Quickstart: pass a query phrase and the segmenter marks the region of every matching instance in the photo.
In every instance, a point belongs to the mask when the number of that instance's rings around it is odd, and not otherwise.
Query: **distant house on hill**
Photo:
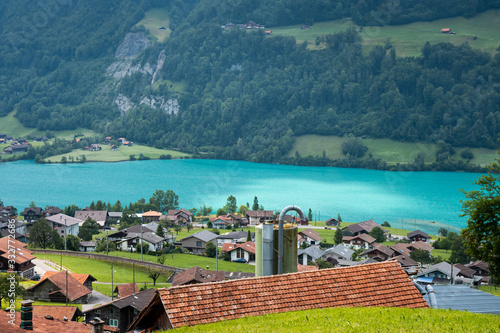
[[[101,147],[97,144],[91,144],[89,148],[89,151],[97,151],[101,150]]]
[[[427,234],[426,233],[419,230],[416,230],[407,234],[408,240],[409,238],[412,243],[419,241],[426,242],[424,243],[430,244],[431,237]]]
[[[448,33],[448,35],[451,31],[451,28],[443,28],[442,30],[441,28],[441,33]]]

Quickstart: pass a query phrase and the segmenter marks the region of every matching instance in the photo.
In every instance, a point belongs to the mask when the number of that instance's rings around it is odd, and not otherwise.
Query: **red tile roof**
[[[36,303],[33,307],[33,314],[40,316],[51,315],[54,319],[63,320],[65,316],[68,320],[72,320],[75,316],[84,316],[77,306],[62,306],[40,305],[36,305]]]
[[[299,234],[304,235],[316,241],[320,241],[322,238],[317,231],[316,231],[312,229],[307,229],[299,232]]]
[[[233,248],[228,250],[230,252],[239,248],[243,249],[243,250],[253,254],[255,254],[255,243],[250,241],[247,241],[246,243],[240,244],[235,245]],[[224,251],[224,246],[223,249]],[[230,247],[225,247],[228,248]]]
[[[0,255],[7,259],[13,259],[17,264],[21,264],[29,261],[36,258],[36,257],[32,255],[32,251],[26,249],[26,244],[19,241],[10,237],[6,236],[0,239]],[[9,252],[9,248],[13,247],[15,248],[15,253]],[[13,254],[15,257],[8,257]]]
[[[139,289],[136,283],[128,283],[130,284],[117,285],[115,289],[118,293],[120,298],[126,297],[132,294],[135,294],[139,292]]]
[[[232,250],[236,248],[236,245],[231,243],[223,243],[222,246],[222,250],[223,252],[227,252]]]
[[[98,281],[94,277],[89,274],[83,274],[73,273],[69,273],[72,277],[76,279],[79,283],[84,284],[89,278],[93,281]],[[52,271],[46,271],[40,280],[40,282],[47,278],[56,274],[60,272]]]
[[[343,268],[336,268],[263,277],[194,285],[158,289],[151,301],[138,316],[129,328],[130,331],[138,325],[150,325],[152,324],[140,321],[147,316],[160,299],[173,328],[202,324],[246,317],[300,310],[336,307],[374,306],[389,307],[428,308],[427,304],[406,273],[397,262],[383,262]]]
[[[429,244],[425,242],[421,241],[419,241],[409,244],[408,245],[413,248],[415,249],[419,249],[429,251],[431,251],[435,248]]]
[[[343,239],[344,241],[348,241],[349,242],[352,240],[356,239],[360,239],[368,243],[369,244],[371,244],[377,240],[373,237],[367,234],[358,234],[360,235],[349,237],[351,236],[344,236]]]
[[[307,265],[297,264],[297,271],[300,272],[310,271],[314,271],[318,270],[318,268],[317,266]]]
[[[197,284],[210,282],[225,281],[225,275],[224,271],[213,271],[205,270],[199,267],[195,266],[183,272],[175,274],[172,286],[179,286],[189,284]]]
[[[20,313],[16,311],[15,316],[15,325],[9,323],[7,319],[8,318],[6,313],[0,322],[0,332],[17,333],[37,332],[38,333],[52,333],[56,332],[61,333],[65,332],[76,333],[90,333],[90,325],[85,324],[73,321],[66,321],[55,319],[51,320],[47,319],[43,316],[33,315],[33,331],[28,331],[20,328],[21,320]]]
[[[54,284],[54,285],[60,289],[51,292],[54,293],[59,292],[68,298],[72,302],[92,292],[90,290],[77,280],[69,273],[66,277],[66,272],[56,272],[56,274],[50,275],[44,279],[39,281],[36,285],[26,289],[35,291],[44,283],[48,280]],[[68,283],[67,294],[66,293],[66,279]]]

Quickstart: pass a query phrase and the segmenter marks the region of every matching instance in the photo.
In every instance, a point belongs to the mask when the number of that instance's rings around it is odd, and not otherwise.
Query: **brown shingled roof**
[[[224,281],[225,277],[225,273],[222,271],[211,271],[205,270],[197,266],[195,266],[185,271],[176,274],[172,283],[172,286],[179,286],[189,284],[197,284],[211,282]]]
[[[126,297],[132,294],[135,294],[139,292],[139,289],[136,283],[131,283],[127,284],[117,285],[114,292],[116,292],[118,293],[120,298]]]
[[[7,259],[13,259],[17,264],[21,264],[29,261],[36,258],[36,257],[32,255],[32,251],[31,251],[26,248],[26,244],[7,236],[0,239],[0,252],[1,256]],[[14,253],[8,251],[14,247]],[[14,254],[14,257],[10,256]]]
[[[63,321],[65,316],[68,320],[72,320],[76,321],[76,317],[84,316],[82,312],[77,306],[63,306],[41,305],[33,305],[33,314],[41,316],[49,315],[56,319]]]
[[[196,325],[251,316],[257,316],[272,313],[281,313],[291,311],[336,307],[352,307],[357,306],[372,307],[376,306],[389,307],[428,308],[427,304],[406,273],[397,262],[384,262],[380,263],[363,265],[344,268],[336,268],[229,281],[158,289],[153,298],[128,329],[133,330],[138,326],[155,324],[147,321],[157,305],[163,304],[168,319],[173,328]]]
[[[51,275],[42,280],[39,281],[36,285],[26,289],[35,291],[39,287],[48,280],[54,284],[54,285],[60,289],[51,292],[51,294],[58,292],[67,297],[72,302],[92,292],[90,290],[77,280],[69,273],[67,277],[65,271],[61,272],[56,272],[56,274]],[[66,278],[68,282],[68,291],[66,296]]]
[[[306,236],[316,241],[320,241],[322,238],[316,230],[311,229],[307,229],[299,232],[299,234],[305,235]]]
[[[43,316],[36,315],[34,314],[32,319],[33,325],[33,331],[29,331],[19,328],[21,321],[20,313],[16,311],[15,316],[15,325],[10,324],[7,319],[9,317],[5,316],[0,321],[0,332],[17,333],[35,332],[40,333],[55,333],[53,332],[63,333],[67,332],[74,333],[90,333],[90,325],[85,324],[73,321],[66,321],[55,319],[51,320],[47,319]]]
[[[69,273],[72,277],[76,279],[79,283],[84,284],[89,278],[93,281],[98,281],[94,277],[89,274],[83,274],[73,273]],[[46,271],[40,280],[40,282],[47,278],[56,274],[60,272],[52,271]]]

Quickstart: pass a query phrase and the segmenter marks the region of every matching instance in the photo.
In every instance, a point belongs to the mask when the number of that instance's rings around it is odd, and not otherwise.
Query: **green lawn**
[[[401,163],[412,163],[421,151],[425,157],[425,163],[429,164],[436,161],[435,155],[437,150],[436,144],[418,143],[409,143],[386,139],[361,139],[368,149],[365,155],[365,159],[370,152],[374,158],[379,158],[385,161],[390,165]],[[294,145],[288,155],[289,157],[293,157],[297,151],[302,156],[322,156],[324,150],[327,157],[333,159],[338,159],[343,157],[341,146],[343,141],[343,137],[333,136],[305,135],[296,138]],[[497,151],[493,149],[475,148],[470,148],[475,157],[470,162],[474,164],[486,165],[494,161],[497,155]],[[466,148],[462,147],[456,147],[453,159],[461,160],[460,154]]]
[[[441,249],[435,249],[431,251],[431,255],[435,257],[441,256],[440,257],[444,259],[442,260],[447,260],[450,258],[451,254],[451,250],[445,251],[447,250]]]
[[[316,37],[347,30],[352,27],[360,31],[363,46],[365,46],[365,54],[375,45],[384,45],[388,39],[395,48],[397,56],[420,56],[423,45],[428,41],[432,44],[443,42],[449,42],[455,45],[466,43],[473,47],[496,53],[495,49],[499,46],[498,33],[500,29],[500,9],[492,9],[477,15],[470,19],[466,19],[462,17],[447,18],[429,22],[416,22],[404,25],[393,25],[381,27],[365,27],[361,29],[350,20],[346,19],[316,23],[309,29],[301,29],[301,25],[272,27],[273,35],[289,35],[295,37],[298,43],[308,40],[308,46],[316,49],[315,41]],[[443,34],[439,31],[443,28],[451,28],[457,35]]]
[[[4,133],[15,138],[25,138],[29,135],[34,136],[45,136],[47,131],[39,131],[33,128],[28,128],[21,124],[21,123],[18,119],[14,117],[16,111],[11,111],[8,115],[4,117],[0,117],[0,133]],[[97,134],[91,130],[85,129],[80,128],[75,130],[52,131],[57,138],[73,139],[74,134],[83,134],[86,136],[91,136]]]
[[[186,269],[196,266],[203,268],[209,267],[210,270],[216,270],[216,259],[199,255],[175,253],[173,254],[167,254],[164,264],[170,266]],[[254,272],[256,266],[241,263],[227,262],[219,259],[218,264],[218,270],[241,272]],[[116,251],[118,252],[110,252],[109,255],[118,256],[135,259],[140,259],[140,253],[135,253]],[[147,261],[156,262],[156,256],[144,255],[144,260]]]
[[[487,292],[500,297],[500,286],[479,286],[478,289],[482,291]]]
[[[150,34],[162,42],[171,35],[171,30],[169,27],[170,20],[169,19],[168,11],[164,8],[156,9],[151,9],[146,12],[144,18],[135,25],[136,26],[142,25],[149,30]],[[167,29],[163,31],[157,30],[162,27]]]
[[[96,278],[98,282],[111,282],[111,264],[109,261],[93,260],[87,258],[68,256],[63,255],[63,266],[76,273],[86,274],[90,274]],[[130,283],[134,282],[132,265],[120,263],[113,263],[113,282],[118,283]],[[147,269],[143,267],[137,266],[135,268],[135,282],[139,284],[146,282],[151,285],[154,281],[147,276]],[[42,254],[38,253],[34,255],[39,259],[46,259],[58,263],[60,262],[60,255],[50,254]],[[166,282],[166,278],[157,280],[157,282]],[[122,252],[113,252],[114,255]]]
[[[216,323],[176,329],[176,332],[235,332],[239,331],[254,332],[357,332],[363,333],[378,332],[491,332],[499,331],[500,323],[500,316],[471,313],[459,311],[436,309],[379,308],[360,308],[332,308],[300,311],[266,315],[225,321]]]
[[[141,153],[145,156],[153,159],[157,159],[162,155],[166,155],[170,154],[173,158],[181,158],[190,157],[193,155],[175,151],[162,149],[136,144],[131,147],[125,146],[121,146],[115,151],[111,151],[109,145],[101,145],[102,149],[99,151],[90,151],[79,149],[74,150],[69,153],[49,157],[46,161],[54,162],[55,163],[60,162],[64,155],[69,160],[71,155],[76,161],[76,158],[85,155],[87,162],[109,162],[130,161],[130,155],[135,155],[136,159],[138,159]]]
[[[35,301],[34,305],[40,305],[59,306],[66,306],[66,303],[61,303],[46,301],[36,300],[38,301]],[[15,308],[16,312],[20,312],[21,306],[20,302],[24,300],[25,299],[16,299]],[[3,299],[1,305],[1,309],[5,309],[8,305],[5,299]],[[81,311],[82,309],[82,304],[74,304],[70,303],[67,305],[72,306],[77,306]]]
[[[103,294],[111,297],[112,295],[112,290],[116,289],[116,284],[113,285],[109,284],[102,284],[94,282],[93,285],[93,289]],[[161,283],[157,282],[155,286],[151,283],[144,284],[144,282],[137,282],[138,288],[140,289],[145,286],[149,289],[149,288],[153,288],[157,289],[158,288],[169,287],[172,285],[169,283]],[[113,295],[116,297],[116,294]],[[162,280],[164,279],[159,279]]]

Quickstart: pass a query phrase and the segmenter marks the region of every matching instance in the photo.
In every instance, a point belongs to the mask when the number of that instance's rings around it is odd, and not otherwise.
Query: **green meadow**
[[[110,150],[110,146],[101,144],[102,149],[98,151],[91,151],[80,149],[76,149],[69,153],[53,156],[46,159],[46,162],[51,162],[56,163],[61,162],[62,157],[66,157],[69,162],[71,157],[76,161],[77,156],[79,159],[84,154],[87,162],[113,162],[126,161],[130,160],[130,155],[134,155],[137,160],[141,154],[152,159],[159,159],[161,155],[166,155],[170,154],[172,159],[179,158],[188,158],[192,155],[172,150],[159,149],[143,145],[135,144],[130,147],[121,145],[116,151]]]
[[[398,163],[409,163],[413,162],[419,153],[423,153],[427,164],[435,162],[436,158],[437,145],[428,143],[415,143],[401,142],[389,139],[361,139],[368,149],[364,157],[371,153],[374,158],[379,158],[385,161],[390,165],[394,165]],[[341,146],[343,141],[343,137],[333,136],[305,135],[296,138],[295,144],[287,156],[293,157],[297,151],[301,156],[322,156],[324,150],[327,157],[333,159],[338,159],[344,157],[341,150]],[[475,157],[469,162],[484,166],[494,161],[497,156],[497,150],[481,148],[469,148]],[[454,147],[456,152],[452,159],[461,160],[460,153],[467,148],[464,147]]]
[[[171,33],[171,29],[169,27],[170,22],[168,12],[165,8],[158,8],[156,9],[151,9],[146,12],[144,18],[135,25],[137,27],[142,25],[149,31],[151,35],[155,37],[160,42],[162,42],[169,37]],[[161,31],[157,29],[164,27],[166,30]]]
[[[354,24],[351,20],[347,19],[315,23],[310,29],[301,29],[302,25],[271,27],[273,35],[289,35],[295,37],[298,43],[308,42],[308,46],[312,48],[320,48],[325,46],[315,44],[316,37],[320,37],[353,28],[360,32],[366,52],[376,45],[383,45],[388,42],[395,47],[397,56],[420,56],[423,45],[428,41],[432,44],[447,42],[457,45],[468,43],[471,47],[481,49],[491,53],[496,53],[500,43],[498,36],[500,29],[500,9],[494,9],[479,14],[469,19],[458,17],[443,19],[427,22],[418,22],[402,25],[394,25],[379,27],[361,27]],[[451,28],[455,35],[441,33],[441,28]]]

